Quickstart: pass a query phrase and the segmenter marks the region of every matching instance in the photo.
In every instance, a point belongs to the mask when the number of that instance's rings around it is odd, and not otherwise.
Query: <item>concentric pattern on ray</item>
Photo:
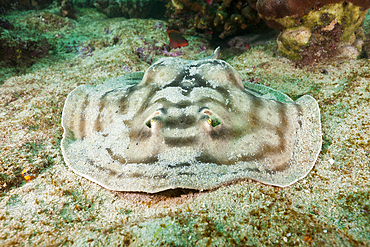
[[[313,166],[321,149],[321,129],[319,108],[317,102],[310,96],[304,96],[294,102],[287,96],[272,89],[254,84],[243,84],[237,72],[226,62],[212,58],[195,61],[184,60],[177,58],[163,58],[151,66],[145,73],[136,73],[107,82],[97,87],[82,85],[69,94],[64,107],[62,121],[64,132],[62,143],[62,150],[64,158],[69,167],[77,173],[111,190],[155,192],[175,188],[209,189],[234,180],[249,178],[268,184],[285,187],[306,176]]]

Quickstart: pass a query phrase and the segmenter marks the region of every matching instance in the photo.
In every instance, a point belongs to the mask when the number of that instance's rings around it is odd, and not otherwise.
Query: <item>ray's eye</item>
[[[152,127],[153,119],[149,119],[151,120],[149,120],[144,124],[149,128],[151,128]]]
[[[210,126],[215,127],[219,126],[221,123],[221,121],[219,119],[215,118],[208,118],[207,122]]]
[[[211,110],[206,107],[204,107],[200,109],[200,112],[204,113],[206,115],[204,115],[200,118],[206,120],[209,126],[213,128],[217,127],[217,126],[221,125],[221,121],[217,118],[215,114],[213,114]]]
[[[161,117],[159,115],[165,111],[162,107],[161,109],[159,109],[155,112],[154,113],[151,119],[147,120],[145,123],[146,126],[150,129],[152,128],[155,123],[159,124],[163,122]]]
[[[154,126],[155,126],[159,127],[163,125],[163,119],[159,116],[157,115],[150,119],[145,122],[145,125],[150,129],[154,128]]]

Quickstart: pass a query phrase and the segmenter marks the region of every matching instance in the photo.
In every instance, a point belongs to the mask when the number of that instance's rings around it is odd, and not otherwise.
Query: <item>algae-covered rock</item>
[[[309,3],[310,7],[303,4],[299,8],[296,6],[291,7],[287,2],[285,7],[289,9],[284,16],[280,12],[269,10],[265,10],[271,7],[267,2],[274,2],[272,1],[258,1],[257,6],[260,15],[266,22],[269,26],[282,31],[277,39],[279,51],[283,54],[294,60],[302,61],[305,64],[311,64],[315,62],[339,56],[345,58],[356,59],[361,53],[364,36],[362,28],[364,22],[365,16],[368,11],[370,1],[355,2],[353,1],[323,1],[327,5]],[[265,7],[259,2],[265,2]]]
[[[278,39],[277,42],[279,50],[282,51],[291,58],[298,60],[300,59],[299,53],[301,49],[302,46],[304,46],[308,45],[312,34],[309,28],[305,27],[297,27],[295,28],[287,29],[286,31],[280,34]]]

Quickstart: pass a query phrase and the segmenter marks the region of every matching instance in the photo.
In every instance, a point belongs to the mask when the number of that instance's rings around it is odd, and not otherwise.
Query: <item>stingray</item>
[[[163,58],[157,61],[144,72],[136,72],[106,82],[96,87],[85,85],[77,87],[67,97],[62,116],[62,124],[64,131],[61,147],[65,162],[74,172],[108,189],[118,191],[130,191],[154,193],[169,189],[182,188],[201,190],[215,188],[234,181],[245,179],[252,179],[265,184],[282,187],[288,186],[305,177],[313,167],[321,148],[322,138],[319,107],[315,99],[309,95],[305,95],[294,101],[286,95],[273,89],[261,85],[243,82],[234,68],[226,62],[218,59],[219,49],[212,56],[199,60],[186,60],[178,58]]]

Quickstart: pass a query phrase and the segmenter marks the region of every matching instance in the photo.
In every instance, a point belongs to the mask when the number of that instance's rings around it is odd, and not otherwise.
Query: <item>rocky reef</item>
[[[253,33],[269,33],[273,29],[279,30],[280,34],[277,39],[278,51],[283,55],[303,66],[335,58],[355,59],[360,56],[369,58],[369,39],[366,39],[362,28],[366,14],[370,7],[370,0],[309,0],[305,1],[289,0],[119,0],[115,1],[105,0],[17,0],[13,1],[5,0],[0,0],[0,14],[5,14],[12,10],[26,10],[35,9],[39,11],[44,8],[54,9],[53,15],[78,20],[81,8],[93,8],[108,17],[143,18],[163,19],[166,14],[168,18],[167,30],[177,30],[186,35],[197,35],[209,40],[224,40],[231,48],[240,46],[227,40],[235,36],[241,36]],[[0,36],[2,43],[3,53],[2,57],[14,64],[18,61],[29,60],[25,55],[24,44],[24,40],[8,36],[15,31],[6,27],[6,21],[3,21]],[[47,53],[49,41],[41,42],[38,37],[36,43],[29,47],[33,40],[27,42],[27,49],[36,50],[39,57]],[[248,50],[251,43],[242,41],[241,46],[243,51]],[[41,47],[34,48],[36,44],[42,44]],[[19,47],[13,49],[14,44]],[[36,56],[30,55],[30,59]],[[20,50],[22,55],[18,56]],[[4,55],[9,50],[8,55]]]
[[[277,39],[278,48],[281,53],[293,60],[300,61],[299,63],[305,65],[336,57],[350,58],[355,59],[360,55],[365,37],[362,28],[366,14],[370,6],[370,0],[360,1],[356,0],[342,1],[337,0],[315,1],[302,1],[287,0],[283,1],[269,0],[258,0],[256,3],[256,10],[269,26],[282,31]]]
[[[16,25],[14,25],[8,20],[4,18],[0,18],[0,66],[28,66],[33,64],[37,60],[46,56],[51,48],[50,44],[44,35],[35,36],[30,33]]]
[[[354,59],[360,56],[365,39],[362,28],[365,16],[370,6],[370,0],[350,0],[346,1],[336,0],[327,0],[321,1],[311,0],[307,1],[285,0],[217,0],[213,1],[195,0],[169,0],[167,14],[170,18],[169,26],[178,28],[183,32],[190,30],[206,34],[213,34],[223,39],[229,36],[237,34],[265,30],[264,23],[281,32],[277,39],[279,52],[295,61],[300,65],[309,65],[336,57]]]
[[[206,34],[212,34],[221,38],[237,34],[244,33],[247,31],[261,29],[261,27],[265,26],[264,23],[258,15],[257,11],[253,7],[250,0],[217,0],[213,1],[195,0],[169,0],[167,7],[167,14],[170,18],[169,22],[169,26],[185,30],[189,29]]]

